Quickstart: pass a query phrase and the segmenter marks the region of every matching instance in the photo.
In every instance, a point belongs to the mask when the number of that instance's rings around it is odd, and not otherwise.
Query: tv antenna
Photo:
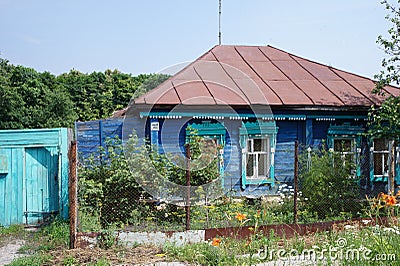
[[[221,9],[222,11],[221,5],[221,1],[223,0],[219,0],[219,31],[218,35],[219,45],[221,45]]]

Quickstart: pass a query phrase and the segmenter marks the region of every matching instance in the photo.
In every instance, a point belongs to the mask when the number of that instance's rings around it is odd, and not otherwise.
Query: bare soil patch
[[[92,248],[80,249],[82,248],[67,250],[55,250],[50,252],[50,254],[53,258],[48,265],[62,265],[68,260],[73,260],[75,264],[82,265],[98,262],[98,261],[105,260],[113,265],[154,265],[155,263],[165,261],[165,258],[160,248],[152,246],[138,246],[130,248],[120,247],[115,247],[108,249]]]

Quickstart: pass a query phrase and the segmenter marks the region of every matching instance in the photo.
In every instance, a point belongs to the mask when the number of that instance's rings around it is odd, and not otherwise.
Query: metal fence
[[[213,228],[275,224],[309,223],[321,221],[344,220],[352,218],[368,216],[369,204],[365,196],[373,197],[388,189],[388,178],[372,182],[371,177],[371,165],[381,165],[374,169],[375,174],[381,171],[385,175],[393,165],[394,156],[389,156],[389,152],[374,153],[366,148],[359,150],[357,156],[325,149],[312,149],[300,147],[294,142],[290,150],[295,153],[293,162],[294,166],[293,180],[285,183],[277,182],[275,187],[266,189],[266,185],[260,185],[260,190],[269,191],[267,196],[260,193],[256,196],[239,197],[240,191],[219,189],[215,187],[208,187],[209,191],[195,191],[186,186],[177,186],[182,196],[176,199],[160,194],[157,197],[146,192],[138,182],[138,173],[132,173],[129,168],[129,163],[122,150],[119,142],[113,141],[104,142],[103,149],[95,153],[93,157],[82,158],[78,165],[78,231],[87,232],[117,227],[135,231],[163,231]],[[193,195],[202,195],[204,200],[197,200],[195,204],[187,204]],[[152,176],[144,176],[145,181],[152,182]],[[218,190],[219,198],[211,194]]]

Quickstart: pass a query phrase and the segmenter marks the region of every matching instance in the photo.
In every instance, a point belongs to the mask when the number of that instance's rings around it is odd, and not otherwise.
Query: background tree
[[[395,165],[394,161],[395,155],[395,148],[398,144],[398,141],[400,137],[400,97],[391,95],[378,107],[372,106],[369,113],[370,120],[369,127],[370,125],[369,134],[374,137],[390,139],[389,148],[391,162],[388,161],[389,166],[388,187],[388,193],[395,193]],[[388,37],[383,37],[382,35],[378,37],[377,43],[381,45],[386,53],[387,57],[382,60],[382,67],[384,68],[376,77],[378,80],[374,92],[381,95],[385,95],[384,87],[393,84],[399,87],[400,79],[399,77],[400,65],[400,0],[393,4],[386,0],[383,0],[382,3],[389,12],[386,18],[391,24],[391,27],[388,31]]]
[[[48,72],[39,73],[35,69],[10,64],[8,60],[0,58],[0,129],[34,128],[55,127],[73,127],[76,120],[85,121],[107,118],[111,116],[114,111],[122,109],[127,106],[132,97],[137,97],[155,87],[170,76],[162,74],[141,74],[137,76],[123,73],[117,70],[108,70],[104,72],[96,72],[85,74],[73,69],[69,72],[56,76]]]
[[[388,32],[388,37],[379,36],[377,42],[384,50],[387,57],[382,60],[382,66],[384,70],[374,77],[378,79],[374,92],[381,95],[385,95],[384,87],[393,84],[397,86],[400,85],[400,77],[399,79],[400,68],[400,0],[397,0],[397,4],[393,4],[386,0],[381,2],[390,13],[385,17],[392,25]],[[377,137],[386,137],[392,139],[398,139],[400,136],[400,97],[390,96],[378,107],[372,107],[369,114],[371,119],[370,128],[370,134]]]
[[[33,69],[20,66],[14,66],[4,59],[0,59],[0,128],[4,129],[21,128],[33,128],[56,127],[69,126],[76,118],[73,108],[73,104],[68,93],[63,86],[57,83],[54,75],[47,72],[39,73]]]

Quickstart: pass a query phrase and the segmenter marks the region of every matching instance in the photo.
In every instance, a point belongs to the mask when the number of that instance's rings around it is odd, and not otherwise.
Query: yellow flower
[[[241,213],[237,213],[235,217],[237,220],[241,222],[246,219],[246,215]]]
[[[222,239],[217,238],[213,238],[211,245],[214,246],[220,246],[221,240]]]

